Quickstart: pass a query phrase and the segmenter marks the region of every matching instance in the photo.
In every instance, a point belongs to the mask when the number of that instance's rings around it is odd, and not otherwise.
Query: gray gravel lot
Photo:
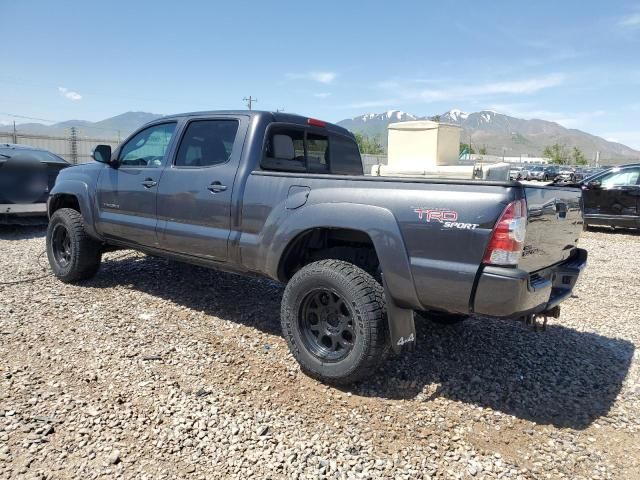
[[[590,251],[590,263],[574,294],[545,332],[537,333],[516,322],[474,318],[450,327],[423,322],[418,325],[418,352],[391,360],[371,381],[343,390],[325,386],[302,375],[279,334],[279,303],[283,288],[268,281],[240,277],[177,264],[127,251],[108,253],[97,278],[81,286],[64,285],[48,275],[28,283],[0,285],[0,478],[459,478],[640,478],[640,377],[637,347],[640,343],[640,235],[601,231],[585,233],[580,243]],[[47,275],[43,228],[0,228],[0,283]]]

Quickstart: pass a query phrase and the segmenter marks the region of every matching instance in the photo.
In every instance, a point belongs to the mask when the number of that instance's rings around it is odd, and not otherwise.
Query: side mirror
[[[101,145],[97,145],[94,149],[92,153],[92,158],[96,161],[101,163],[110,164],[111,162],[111,146],[102,144]]]
[[[589,182],[588,181],[587,187],[593,189],[597,189],[601,188],[601,181],[599,180],[593,180]]]

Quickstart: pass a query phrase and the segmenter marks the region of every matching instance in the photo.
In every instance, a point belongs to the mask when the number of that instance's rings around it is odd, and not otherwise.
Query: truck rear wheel
[[[46,247],[49,263],[55,276],[64,282],[70,283],[91,278],[97,273],[101,262],[101,245],[85,233],[83,219],[80,213],[70,208],[64,208],[56,211],[52,216],[47,230]]]
[[[386,331],[386,315],[382,286],[368,273],[353,264],[339,260],[328,259],[308,264],[297,272],[288,283],[282,299],[281,322],[283,333],[291,352],[306,374],[324,382],[336,384],[349,384],[371,375],[384,359],[388,346]]]

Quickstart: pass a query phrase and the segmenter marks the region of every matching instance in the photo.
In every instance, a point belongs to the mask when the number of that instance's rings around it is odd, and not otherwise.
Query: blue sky
[[[96,121],[131,110],[164,113],[211,109],[244,108],[242,98],[250,94],[258,98],[257,109],[281,109],[334,121],[364,113],[398,109],[420,115],[438,114],[453,108],[471,111],[490,109],[524,118],[544,118],[640,148],[640,1],[472,1],[442,2],[420,1],[303,1],[149,2],[137,1],[81,2],[0,0],[0,15],[4,45],[0,76],[0,121],[27,121],[7,114],[54,120],[81,119]]]

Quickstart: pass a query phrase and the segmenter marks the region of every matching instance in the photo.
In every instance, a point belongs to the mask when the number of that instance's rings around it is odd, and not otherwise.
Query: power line
[[[58,123],[64,123],[69,121],[56,120],[46,119],[15,114],[10,113],[6,112],[0,112],[0,115],[4,115],[10,117],[49,123],[55,124]],[[98,127],[86,125],[81,125],[73,126],[75,125],[70,125],[73,129],[73,127],[81,129],[89,129],[115,132],[119,133],[119,129],[112,128]]]
[[[60,123],[60,121],[56,120],[52,120],[34,117],[25,116],[6,112],[0,112],[0,115],[4,115],[15,118],[19,118],[23,119],[32,120],[50,123]]]

